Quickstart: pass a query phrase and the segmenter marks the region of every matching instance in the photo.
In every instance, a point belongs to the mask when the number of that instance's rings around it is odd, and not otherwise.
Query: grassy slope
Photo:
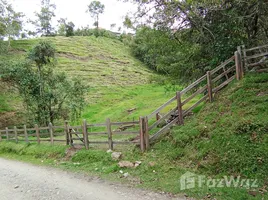
[[[40,40],[49,40],[55,45],[57,52],[57,70],[66,72],[71,77],[77,77],[82,79],[89,89],[88,98],[88,104],[82,116],[90,122],[104,122],[107,117],[110,117],[113,121],[117,120],[121,121],[126,120],[138,119],[139,116],[148,114],[167,100],[174,95],[174,92],[166,93],[164,86],[149,83],[152,75],[159,77],[149,70],[139,61],[132,56],[129,48],[119,41],[115,39],[111,39],[103,37],[97,38],[93,36],[91,37],[65,37],[45,38],[26,40],[13,41],[11,45],[13,49],[9,54],[0,56],[1,59],[23,59],[27,51]],[[3,108],[9,105],[6,97],[0,90],[0,96],[3,100]],[[137,108],[133,113],[127,113],[127,109]],[[9,106],[12,111],[16,109]]]
[[[116,161],[111,160],[110,156],[105,151],[95,150],[86,151],[84,150],[80,151],[69,161],[65,161],[61,163],[57,162],[56,166],[74,170],[81,170],[113,179],[130,182],[140,187],[175,193],[183,193],[198,199],[219,199],[226,200],[267,199],[268,195],[267,191],[268,157],[267,153],[268,149],[268,74],[250,74],[243,81],[234,83],[223,91],[220,96],[217,96],[214,103],[210,104],[206,104],[198,114],[187,119],[184,126],[174,128],[170,134],[162,138],[162,140],[154,145],[148,153],[142,154],[135,148],[130,151],[124,151],[124,155],[123,160],[135,161],[139,160],[143,162],[138,168],[132,169],[121,169],[131,175],[127,178],[123,180]],[[179,184],[180,176],[188,171],[214,178],[222,178],[224,175],[229,176],[240,176],[244,178],[258,179],[259,188],[210,188],[205,186],[189,190],[181,191]],[[43,152],[42,148],[49,149],[45,146],[28,145],[11,145],[8,143],[0,143],[0,155],[12,155],[12,157],[18,158],[18,154],[28,156],[23,159],[32,159],[38,152],[36,162],[46,159],[49,164],[53,163],[54,155],[59,159],[63,157],[62,150],[53,153],[51,159],[48,154],[52,152],[48,151],[44,154],[40,156],[39,149]],[[248,193],[254,194],[255,193],[251,191],[256,191],[256,198]],[[7,152],[12,152],[17,154],[6,154]]]

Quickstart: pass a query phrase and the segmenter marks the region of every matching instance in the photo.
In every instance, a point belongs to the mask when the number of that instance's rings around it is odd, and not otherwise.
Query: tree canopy
[[[99,27],[99,15],[102,14],[103,14],[105,8],[104,4],[103,4],[99,1],[92,1],[88,6],[87,12],[91,14],[91,15],[94,19],[94,24],[98,30]]]

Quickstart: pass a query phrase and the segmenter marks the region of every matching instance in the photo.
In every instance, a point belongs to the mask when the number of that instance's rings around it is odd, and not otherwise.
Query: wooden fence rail
[[[0,130],[0,142],[4,140],[17,142],[24,141],[27,143],[32,142],[36,142],[39,144],[43,142],[49,142],[53,144],[56,142],[63,142],[67,145],[73,145],[77,144],[84,145],[87,150],[90,144],[107,144],[109,149],[113,150],[115,144],[132,144],[139,145],[142,152],[146,151],[155,140],[164,133],[168,132],[170,128],[176,124],[179,125],[184,125],[184,118],[190,114],[193,110],[206,100],[212,102],[216,93],[234,80],[239,80],[243,78],[245,72],[252,67],[268,62],[268,45],[247,49],[243,46],[238,47],[233,56],[201,77],[181,91],[177,91],[175,96],[148,115],[144,117],[140,117],[138,121],[124,122],[113,122],[108,118],[105,123],[93,124],[88,124],[85,119],[80,126],[72,126],[67,121],[61,126],[53,126],[50,122],[46,128],[36,125],[32,128],[28,128],[25,124],[22,128],[15,127],[11,129]],[[116,135],[136,136],[134,140],[118,141],[114,139]],[[114,126],[119,127],[132,127],[132,130],[113,129]],[[99,136],[98,139],[108,137],[104,140],[93,140],[91,136]],[[167,113],[163,114],[162,111],[172,107]]]

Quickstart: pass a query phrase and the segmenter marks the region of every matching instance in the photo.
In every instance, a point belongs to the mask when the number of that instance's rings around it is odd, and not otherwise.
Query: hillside
[[[168,93],[166,91],[165,86],[151,83],[151,77],[153,76],[159,79],[159,75],[155,74],[139,61],[133,57],[129,48],[117,39],[90,36],[92,37],[54,37],[12,41],[11,45],[12,49],[9,53],[0,56],[1,60],[13,60],[24,59],[28,50],[40,40],[49,40],[55,46],[57,53],[57,59],[56,70],[66,72],[69,77],[77,77],[82,80],[84,84],[88,86],[88,97],[87,95],[88,105],[83,113],[83,117],[92,122],[103,122],[108,116],[113,120],[130,120],[146,114],[153,110],[159,106],[173,95],[174,88],[172,92]],[[0,91],[1,105],[1,127],[14,125],[14,112],[21,111],[22,106],[18,97],[9,88],[2,86]],[[135,108],[134,112],[129,113],[127,110]],[[12,114],[10,119],[10,112]]]

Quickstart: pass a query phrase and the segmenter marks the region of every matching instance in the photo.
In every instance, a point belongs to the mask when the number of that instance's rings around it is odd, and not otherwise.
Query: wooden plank
[[[234,70],[236,66],[233,66],[227,70],[223,73],[216,77],[212,80],[212,83],[216,83],[218,81],[224,76],[226,75],[224,74],[228,74]],[[229,79],[228,77],[227,81]]]
[[[28,131],[35,131],[35,128],[27,128]]]
[[[112,150],[113,150],[113,144],[112,137],[111,122],[109,118],[107,118],[106,123],[108,135],[108,139],[109,149]]]
[[[218,71],[222,68],[227,65],[233,61],[234,61],[234,56],[233,56],[227,60],[214,69],[211,70],[211,75],[212,75]]]
[[[184,106],[185,105],[198,95],[200,94],[204,94],[202,93],[207,89],[207,85],[203,86],[203,87],[199,89],[194,93],[182,102],[182,106]]]
[[[120,144],[124,145],[135,144],[139,144],[140,142],[124,141],[114,141],[114,144]]]
[[[18,139],[17,128],[18,127],[14,126],[14,130],[15,138],[16,143],[18,143]]]
[[[248,70],[248,61],[246,59],[247,55],[246,52],[245,45],[242,45],[242,50],[243,48],[242,53],[243,51],[243,57],[244,67],[247,72]]]
[[[180,125],[184,124],[183,117],[182,102],[181,98],[181,94],[180,92],[176,92],[177,105],[178,115],[178,122],[176,122]]]
[[[56,129],[65,129],[65,126],[53,126],[54,131]]]
[[[55,139],[52,141],[57,142],[66,142],[66,140],[64,139]]]
[[[83,130],[84,144],[86,149],[88,150],[89,148],[88,138],[87,123],[85,119],[83,121]]]
[[[82,128],[81,124],[80,126],[69,126],[69,129],[81,129]]]
[[[208,94],[203,97],[193,105],[191,107],[184,111],[183,116],[185,116],[196,107],[201,103],[206,100],[206,99],[208,96]]]
[[[268,55],[268,52],[263,52],[265,53],[255,54],[251,56],[248,56],[244,59],[247,60],[254,59],[255,58],[262,57]]]
[[[89,135],[107,135],[109,133],[107,132],[89,132]]]
[[[264,64],[267,64],[268,62],[258,62],[256,63],[252,63],[247,65],[248,67],[249,68],[250,68]]]
[[[28,143],[29,143],[28,134],[26,125],[24,125],[24,130],[25,142]]]
[[[111,122],[111,125],[114,126],[128,125],[138,125],[139,123],[139,121],[135,121],[131,122]]]
[[[99,124],[88,124],[87,127],[106,127],[107,125],[103,123]]]
[[[145,150],[144,135],[144,117],[140,117],[139,119],[140,123],[140,146],[141,152],[144,152]]]
[[[39,130],[49,130],[49,127],[39,127]]]
[[[249,49],[245,49],[246,51],[247,52],[260,49],[263,48],[267,48],[268,47],[267,43],[266,45],[255,47]]]
[[[35,125],[35,129],[37,141],[38,144],[40,144],[40,136],[39,127],[36,123]]]
[[[209,70],[207,73],[207,88],[209,100],[209,102],[212,102],[213,100],[213,95],[212,86],[213,88],[212,84],[211,73]]]
[[[8,127],[6,127],[6,139],[8,142],[9,138],[9,134]]]
[[[220,85],[213,89],[213,92],[217,92],[223,88],[223,87],[227,85],[232,81],[235,79],[236,75],[233,76],[229,79]]]
[[[148,117],[146,116],[144,120],[144,138],[145,146],[145,150],[149,150],[150,146],[149,135],[149,130],[148,126],[149,128],[148,121]]]
[[[155,116],[156,114],[157,113],[158,113],[163,109],[174,101],[176,100],[176,96],[172,98],[164,104],[157,109],[147,116],[148,118],[148,120]]]
[[[89,144],[108,144],[108,141],[89,141]]]
[[[50,140],[50,141],[53,146],[54,142],[54,138],[53,131],[53,127],[52,123],[49,123],[48,128],[49,126]]]
[[[157,121],[149,127],[149,131],[161,124],[164,120],[168,118],[173,114],[174,114],[174,113],[177,109],[177,107],[175,108],[170,111]]]
[[[175,123],[177,123],[178,118],[177,120],[177,118],[175,119],[171,122],[161,129],[150,138],[150,142],[153,142],[155,140],[166,131],[172,127]]]
[[[238,45],[237,50],[240,56],[240,60],[241,72],[240,77],[243,78],[244,76],[244,69],[243,62],[242,49],[240,45],[239,47]],[[228,76],[227,81],[229,78]]]
[[[241,74],[241,68],[240,64],[241,66],[240,56],[237,50],[235,53],[235,58],[236,72],[236,79],[238,80],[242,79],[240,78]]]
[[[139,131],[113,131],[113,134],[123,135],[134,134],[139,134]]]
[[[202,77],[197,80],[193,83],[188,86],[180,92],[181,94],[182,95],[186,93],[192,89],[206,79],[206,75],[203,75]]]

